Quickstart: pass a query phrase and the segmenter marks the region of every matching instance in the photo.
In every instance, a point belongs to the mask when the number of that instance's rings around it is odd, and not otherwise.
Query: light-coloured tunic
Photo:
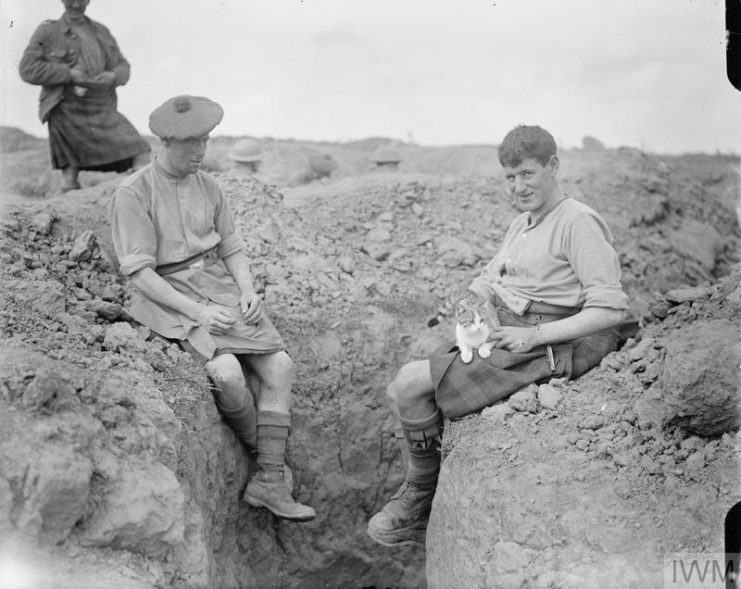
[[[219,353],[268,353],[285,349],[285,345],[280,335],[264,313],[257,325],[245,325],[240,312],[240,288],[224,264],[223,259],[243,249],[245,244],[236,231],[234,221],[221,188],[215,178],[201,171],[182,177],[169,175],[156,160],[125,180],[116,190],[109,204],[108,215],[112,228],[113,243],[120,263],[120,272],[127,277],[148,266],[156,271],[163,266],[182,262],[208,252],[212,252],[191,265],[162,276],[174,289],[199,303],[218,306],[238,319],[236,326],[223,335],[212,335],[196,321],[149,299],[136,288],[132,288],[130,314],[138,321],[164,337],[186,342],[185,348],[201,359],[209,360]]]
[[[563,309],[595,307],[623,310],[628,308],[628,298],[621,288],[619,259],[612,245],[613,237],[603,218],[587,205],[566,197],[549,211],[534,218],[527,212],[517,217],[510,226],[498,253],[468,288],[480,294],[498,295],[492,284],[498,283],[506,294],[527,302],[535,301]],[[607,329],[572,341],[537,347],[526,354],[495,348],[487,359],[476,356],[470,365],[459,360],[457,351],[433,356],[430,360],[431,374],[436,393],[436,403],[445,416],[452,419],[470,414],[506,397],[529,384],[557,377],[576,378],[598,364],[605,355],[615,349],[617,342],[616,329]],[[560,319],[561,315],[537,311],[520,313],[511,308],[509,301],[498,299],[496,304],[502,325],[526,327]],[[549,347],[553,357],[548,357]]]
[[[620,264],[613,246],[613,237],[603,217],[588,206],[570,198],[565,198],[548,212],[534,219],[526,212],[517,217],[512,223],[497,254],[474,281],[470,289],[482,292],[491,291],[491,282],[498,282],[510,293],[521,298],[564,307],[600,307],[621,310],[628,309],[628,297],[622,290]],[[500,278],[496,269],[503,265],[505,270]]]

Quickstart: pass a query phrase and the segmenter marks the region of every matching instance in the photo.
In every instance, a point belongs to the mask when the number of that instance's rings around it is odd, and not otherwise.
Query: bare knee
[[[218,390],[217,395],[221,403],[226,406],[242,406],[246,393],[245,383],[241,365],[235,356],[231,354],[224,354],[215,357],[206,364],[206,370],[208,375],[211,379]]]
[[[290,385],[294,381],[296,369],[294,362],[286,352],[279,352],[271,356],[270,369],[266,379],[269,385],[280,386]]]
[[[259,377],[268,387],[273,388],[282,389],[290,386],[294,379],[296,370],[294,362],[286,352],[282,351],[264,356],[253,356],[251,365]]]
[[[295,376],[296,369],[294,361],[291,358],[286,352],[280,352],[275,355],[275,370],[285,378],[292,380]]]
[[[241,366],[235,356],[231,354],[223,354],[215,357],[206,364],[206,369],[207,373],[217,386],[224,384],[235,384],[239,382],[243,382],[243,376]]]
[[[405,364],[399,371],[394,379],[387,388],[387,396],[393,408],[402,409],[424,402],[434,394],[429,368],[429,361],[416,361]]]

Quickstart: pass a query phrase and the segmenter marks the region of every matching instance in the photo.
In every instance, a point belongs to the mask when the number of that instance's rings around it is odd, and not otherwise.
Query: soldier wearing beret
[[[258,469],[247,486],[243,499],[253,506],[263,506],[282,518],[306,522],[316,517],[313,508],[293,501],[287,481],[291,478],[284,459],[290,426],[290,394],[295,368],[280,335],[266,315],[260,296],[255,291],[243,242],[237,231],[222,189],[214,178],[200,170],[210,133],[223,118],[222,107],[205,97],[179,96],[162,103],[150,116],[150,130],[162,140],[161,152],[154,161],[128,178],[116,189],[109,206],[109,217],[121,273],[128,277],[132,288],[131,315],[161,337],[176,341],[202,363],[214,385],[214,399],[225,420],[249,449],[256,449]],[[259,382],[254,399],[247,385],[255,374]]]

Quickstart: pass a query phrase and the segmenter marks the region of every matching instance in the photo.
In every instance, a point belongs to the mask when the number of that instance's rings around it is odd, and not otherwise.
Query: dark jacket
[[[64,15],[58,20],[47,20],[37,27],[20,61],[19,69],[21,78],[28,83],[43,86],[40,94],[39,117],[43,123],[47,120],[50,112],[62,99],[64,85],[71,82],[71,66],[75,63],[80,50],[80,41]],[[104,51],[106,64],[104,70],[114,72],[116,76],[115,86],[125,85],[130,75],[130,65],[121,53],[114,38],[105,26],[86,17],[94,35]]]

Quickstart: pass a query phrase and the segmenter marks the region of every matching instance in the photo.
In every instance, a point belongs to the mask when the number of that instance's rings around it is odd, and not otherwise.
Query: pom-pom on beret
[[[208,135],[221,121],[224,113],[221,106],[208,98],[195,96],[183,95],[171,98],[154,110],[149,117],[149,128],[154,134],[163,139],[176,139],[181,140]]]

